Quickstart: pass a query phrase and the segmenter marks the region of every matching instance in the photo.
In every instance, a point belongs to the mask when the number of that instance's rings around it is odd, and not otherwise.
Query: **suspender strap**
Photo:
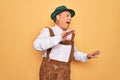
[[[55,36],[54,33],[51,28],[47,27],[49,30],[50,35],[51,37]],[[52,48],[49,48],[47,51],[47,58],[46,56],[47,60],[49,59],[49,55],[51,51]]]
[[[62,44],[67,45],[71,45],[71,50],[69,59],[69,63],[73,60],[74,52],[74,38],[75,34],[73,32],[72,37],[70,41],[59,42]],[[51,37],[55,36],[53,30],[51,28],[47,27],[49,29],[50,35]],[[47,60],[49,59],[49,55],[51,51],[52,48],[49,48],[47,51],[47,58],[46,56]]]
[[[70,40],[63,40],[65,41],[61,41],[60,44],[68,45],[72,45],[72,41]]]
[[[73,60],[74,56],[74,41],[75,33],[72,34],[72,38],[71,42],[72,42],[71,46],[71,50],[69,59],[69,63]]]
[[[51,28],[47,27],[49,29],[50,35],[51,37],[55,36],[53,30]]]

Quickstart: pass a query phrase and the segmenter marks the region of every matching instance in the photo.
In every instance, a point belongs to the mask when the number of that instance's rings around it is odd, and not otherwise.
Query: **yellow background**
[[[41,52],[35,51],[33,47],[33,43],[35,39],[38,35],[41,30],[46,26],[54,26],[53,22],[49,17],[51,13],[56,7],[64,4],[65,5],[69,8],[75,9],[76,13],[76,14],[72,21],[71,26],[70,28],[74,28],[76,31],[75,43],[77,47],[80,51],[88,53],[95,50],[99,50],[102,52],[101,53],[98,58],[90,60],[84,63],[74,61],[71,66],[72,73],[71,74],[71,79],[74,80],[120,80],[120,0],[1,0],[0,3],[0,80],[38,80],[39,69],[41,62],[42,58],[41,57]]]

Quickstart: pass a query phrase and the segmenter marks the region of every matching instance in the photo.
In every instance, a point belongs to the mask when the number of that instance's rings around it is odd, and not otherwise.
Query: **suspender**
[[[63,42],[60,42],[60,44],[69,45],[71,45],[71,50],[69,60],[69,64],[73,59],[74,47],[74,38],[75,34],[73,32],[72,37],[72,39],[71,40],[67,40]],[[55,36],[53,30],[51,28],[47,27],[49,30],[49,31],[51,37]],[[47,51],[47,58],[46,56],[47,60],[49,60],[49,56],[52,48],[49,48]]]
[[[72,37],[71,43],[72,42],[71,46],[71,50],[69,59],[69,63],[73,60],[74,56],[74,40],[75,34],[73,32]]]
[[[51,37],[55,36],[51,28],[47,27],[49,30],[49,32]],[[49,59],[49,55],[51,51],[52,48],[49,48],[47,51],[47,58],[46,56],[47,60]]]

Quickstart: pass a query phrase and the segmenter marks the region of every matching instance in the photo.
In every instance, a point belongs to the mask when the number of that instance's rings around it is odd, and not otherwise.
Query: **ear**
[[[56,15],[56,20],[59,20],[60,19],[60,15]]]

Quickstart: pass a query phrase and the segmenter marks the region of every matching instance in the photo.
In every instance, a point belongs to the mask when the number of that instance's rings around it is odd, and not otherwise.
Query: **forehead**
[[[63,15],[70,15],[72,14],[68,11],[64,11],[59,14]]]

